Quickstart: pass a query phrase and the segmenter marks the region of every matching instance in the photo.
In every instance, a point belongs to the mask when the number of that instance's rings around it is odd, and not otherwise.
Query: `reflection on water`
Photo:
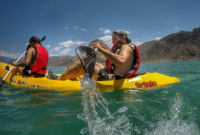
[[[85,74],[83,78],[79,81],[81,81],[82,97],[82,104],[84,108],[83,113],[78,115],[78,118],[83,120],[87,125],[87,127],[86,127],[81,130],[81,134],[84,134],[88,132],[91,134],[100,134],[111,135],[122,134],[127,135],[131,134],[131,125],[127,116],[126,115],[127,107],[121,107],[114,113],[112,115],[108,108],[108,104],[106,99],[102,96],[100,92],[97,90],[95,82],[88,77],[88,74]]]
[[[28,89],[23,88],[19,88],[9,87],[5,86],[1,93],[2,95],[10,97],[5,100],[0,101],[0,105],[9,105],[15,107],[23,108],[30,107],[37,107],[37,106],[50,104],[55,102],[59,99],[55,98],[50,98],[50,91],[41,91],[43,90],[36,91],[38,90],[30,91],[25,91]],[[34,101],[33,99],[34,96]],[[2,99],[4,99],[3,97]]]

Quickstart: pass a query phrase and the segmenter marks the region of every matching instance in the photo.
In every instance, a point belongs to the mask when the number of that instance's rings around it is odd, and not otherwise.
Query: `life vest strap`
[[[39,69],[35,72],[30,73],[32,74],[39,74],[37,73],[41,70],[46,70],[46,67],[43,67]]]
[[[133,66],[130,71],[125,74],[122,78],[127,78],[131,77],[136,73],[139,68],[140,64],[140,56],[139,51],[136,45],[134,45],[134,50],[133,48],[134,54],[134,61]],[[107,58],[106,60],[106,68],[109,73],[112,73],[112,65],[111,60],[110,62]],[[114,49],[116,44],[113,44],[112,49],[111,47],[111,52],[115,53],[116,49]]]

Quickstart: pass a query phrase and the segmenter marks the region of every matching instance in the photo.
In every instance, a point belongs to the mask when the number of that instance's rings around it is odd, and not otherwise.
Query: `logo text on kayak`
[[[135,84],[137,87],[138,88],[144,88],[157,86],[157,85],[156,81],[150,81],[148,82],[144,82],[140,83],[136,82]]]

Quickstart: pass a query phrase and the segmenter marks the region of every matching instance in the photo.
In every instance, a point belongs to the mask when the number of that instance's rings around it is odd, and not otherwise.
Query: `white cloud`
[[[64,53],[64,55],[68,54],[71,49],[69,48],[63,50],[58,54],[63,55]]]
[[[124,31],[128,34],[132,33],[129,31],[128,31]]]
[[[105,37],[101,37],[98,39],[103,40],[103,42],[113,41],[112,40],[112,36],[103,36]]]
[[[55,56],[59,56],[59,54],[55,54],[51,53],[50,55],[49,53],[49,57]]]
[[[134,42],[134,44],[136,44],[138,46],[144,43],[142,42]]]
[[[44,47],[49,48],[51,47],[51,45],[47,45]]]
[[[136,44],[138,46],[144,43],[142,42],[140,42],[139,39],[134,39],[132,40],[133,44]]]
[[[79,30],[78,26],[77,25],[72,27],[74,28],[72,29]]]
[[[60,55],[67,55],[70,51],[73,47],[74,49],[74,45],[78,46],[83,45],[89,43],[85,41],[75,41],[70,40],[63,42],[59,42],[57,47],[53,48],[54,49],[49,52],[54,53],[54,51],[60,51],[59,54]],[[55,56],[55,54],[51,54],[50,56]]]
[[[112,32],[108,29],[105,29],[104,32],[104,34],[110,34]]]
[[[160,40],[162,38],[160,37],[156,37],[155,40]]]
[[[56,47],[52,49],[55,51],[58,51],[62,48],[60,47]]]
[[[112,32],[108,29],[99,28],[99,30],[105,34],[106,35],[111,33]]]
[[[88,32],[88,30],[84,28],[79,28],[79,26],[78,25],[71,27],[75,30],[80,30],[86,32]],[[67,28],[68,30],[68,27]],[[65,27],[65,29],[66,29],[66,28]]]
[[[103,28],[99,28],[100,31],[103,31]]]
[[[59,46],[69,47],[74,44],[74,42],[70,40],[65,42],[61,42],[60,41]]]
[[[66,30],[70,28],[66,27],[65,27]]]
[[[73,45],[82,45],[87,43],[89,42],[83,41],[74,41],[76,42],[69,40],[68,41],[62,42],[59,43],[59,46],[62,46],[68,48],[72,46]]]
[[[111,48],[112,44],[112,36],[103,36],[105,37],[100,37],[99,40],[103,40],[101,41],[107,45],[107,46]]]
[[[87,32],[88,32],[85,28],[81,28],[82,31]]]
[[[75,42],[74,43],[74,44],[81,45],[87,44],[89,42],[83,41],[77,41]]]
[[[179,28],[177,27],[173,28],[176,30]]]

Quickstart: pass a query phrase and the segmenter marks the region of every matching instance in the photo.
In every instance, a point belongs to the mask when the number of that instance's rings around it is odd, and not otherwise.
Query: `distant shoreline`
[[[181,59],[172,60],[168,60],[156,61],[140,62],[143,63],[160,63],[173,62],[187,61],[191,61],[200,60],[199,58],[192,58],[194,59],[189,59],[185,60]]]

